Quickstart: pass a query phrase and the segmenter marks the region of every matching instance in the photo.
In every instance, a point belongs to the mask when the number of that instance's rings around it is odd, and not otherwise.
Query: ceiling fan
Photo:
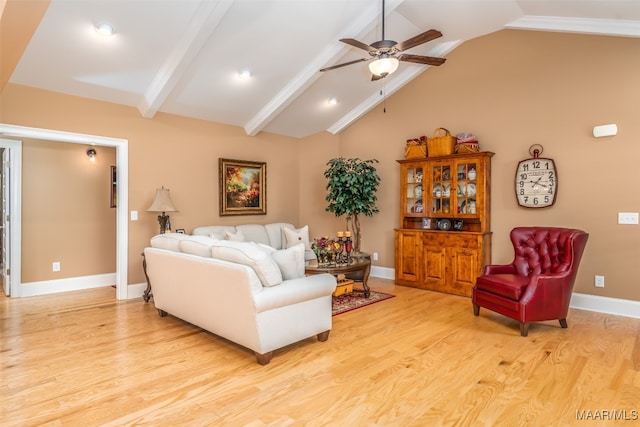
[[[371,57],[356,60],[324,68],[320,70],[322,72],[362,62],[375,60],[369,64],[369,68],[372,73],[372,81],[382,79],[396,71],[400,61],[437,66],[443,64],[446,59],[444,58],[399,53],[442,36],[440,31],[432,29],[417,35],[401,43],[385,39],[385,2],[382,0],[382,40],[373,43],[369,45],[351,38],[344,38],[339,41],[367,51]]]

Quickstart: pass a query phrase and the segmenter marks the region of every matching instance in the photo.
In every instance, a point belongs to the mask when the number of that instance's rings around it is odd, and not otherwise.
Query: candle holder
[[[350,236],[347,236],[345,239],[346,263],[351,263],[351,253],[353,249],[353,244]]]

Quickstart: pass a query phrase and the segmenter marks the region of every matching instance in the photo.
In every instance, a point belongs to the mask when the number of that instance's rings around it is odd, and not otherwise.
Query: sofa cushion
[[[188,237],[187,235],[179,233],[166,233],[162,234],[159,234],[151,238],[150,243],[152,247],[156,248],[169,250],[177,252],[181,252],[180,246],[180,242]]]
[[[242,230],[237,230],[233,232],[229,231],[225,232],[225,234],[224,239],[227,240],[231,241],[242,242],[247,241]]]
[[[212,243],[211,253],[213,257],[250,266],[255,271],[263,286],[268,287],[277,285],[282,283],[282,275],[278,266],[274,259],[262,250],[258,248],[250,242],[239,242],[224,240],[214,240]]]
[[[186,253],[200,256],[210,258],[212,257],[211,250],[214,241],[215,240],[211,238],[206,236],[188,236],[188,238],[181,240],[179,245],[182,252]]]
[[[260,243],[270,245],[269,238],[264,225],[254,224],[245,224],[236,226],[237,230],[242,232],[245,238],[245,241],[252,242]]]
[[[295,229],[283,228],[283,232],[285,237],[285,245],[283,245],[286,249],[294,246],[297,244],[302,243],[304,244],[304,248],[310,250],[309,231],[308,225],[306,225],[299,229]]]
[[[286,242],[284,236],[283,228],[295,229],[294,225],[287,223],[271,223],[264,226],[269,238],[269,246],[270,246],[276,249],[282,249],[286,247]]]
[[[275,250],[271,253],[271,257],[274,259],[280,270],[284,280],[296,279],[304,276],[305,272],[305,251],[304,244],[300,243],[287,249]]]

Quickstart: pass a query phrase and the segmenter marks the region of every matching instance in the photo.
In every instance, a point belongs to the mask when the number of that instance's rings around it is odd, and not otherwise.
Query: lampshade
[[[379,76],[384,76],[389,75],[396,71],[399,65],[399,60],[394,57],[390,57],[383,53],[380,57],[369,64],[369,68],[372,74]]]
[[[153,212],[177,212],[171,201],[170,196],[169,189],[161,188],[156,190],[156,195],[154,200],[151,206],[146,211]]]

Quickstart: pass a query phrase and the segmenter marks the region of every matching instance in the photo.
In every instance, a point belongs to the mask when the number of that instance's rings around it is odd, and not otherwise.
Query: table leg
[[[144,292],[143,295],[143,299],[145,302],[149,302],[150,298],[152,297],[150,280],[149,279],[147,272],[147,268],[146,259],[143,251],[142,255],[143,259],[143,270],[147,283],[147,287]]]

